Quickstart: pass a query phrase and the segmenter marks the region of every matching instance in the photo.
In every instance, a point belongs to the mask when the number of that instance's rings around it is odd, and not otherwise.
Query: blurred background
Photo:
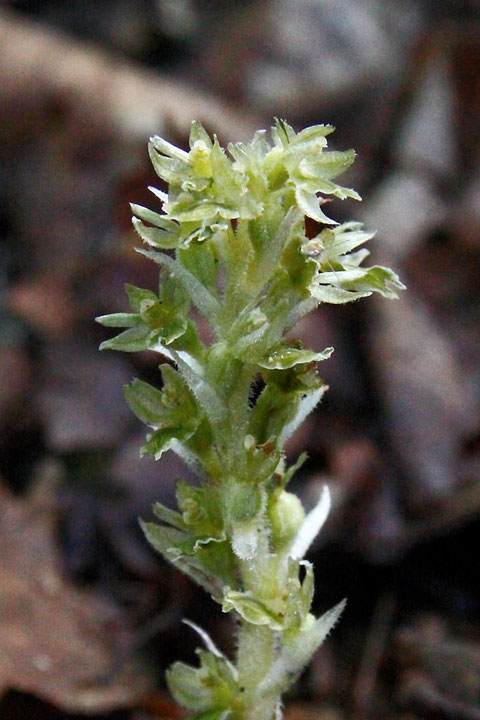
[[[332,515],[312,552],[317,582],[317,613],[348,596],[344,618],[286,699],[286,720],[404,720],[450,718],[480,719],[479,531],[480,491],[480,123],[480,4],[475,0],[140,0],[2,0],[0,16],[0,719],[64,720],[89,717],[116,720],[162,720],[183,717],[169,699],[162,678],[174,658],[194,662],[197,640],[181,621],[184,616],[204,626],[224,650],[232,652],[230,620],[197,588],[150,551],[139,530],[137,516],[148,517],[152,501],[174,502],[174,480],[187,473],[171,453],[158,464],[137,454],[145,432],[124,404],[121,387],[135,375],[157,382],[156,357],[97,352],[106,330],[94,325],[94,316],[125,308],[123,283],[155,287],[156,268],[131,250],[137,243],[130,224],[129,201],[153,205],[145,187],[156,182],[145,150],[152,132],[185,147],[191,118],[200,120],[224,142],[245,139],[280,115],[296,128],[323,122],[337,126],[330,147],[357,149],[358,159],[344,182],[362,193],[364,202],[335,202],[336,219],[359,219],[378,234],[370,244],[374,261],[394,268],[409,288],[397,302],[373,298],[351,306],[319,308],[297,331],[316,350],[333,344],[337,352],[320,368],[331,390],[288,448],[292,459],[306,448],[310,458],[293,483],[307,508],[314,504],[324,481],[330,483],[334,504]]]

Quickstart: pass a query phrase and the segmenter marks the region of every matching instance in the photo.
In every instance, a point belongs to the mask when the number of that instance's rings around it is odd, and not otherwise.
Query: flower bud
[[[290,543],[295,537],[305,518],[305,511],[299,498],[295,495],[285,491],[281,491],[272,501],[269,508],[269,516],[271,524],[274,541],[277,546],[284,546]]]

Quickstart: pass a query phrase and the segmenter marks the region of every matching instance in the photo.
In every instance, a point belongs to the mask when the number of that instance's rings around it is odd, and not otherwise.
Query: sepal
[[[316,192],[307,190],[300,183],[295,190],[295,197],[299,207],[303,213],[303,214],[317,222],[329,225],[334,225],[338,222],[330,218],[321,210],[319,199],[317,197]]]
[[[180,530],[185,531],[187,527],[180,513],[173,510],[165,506],[159,502],[155,502],[153,506],[153,511],[156,517],[164,523]]]
[[[340,287],[328,285],[316,284],[311,286],[310,291],[313,298],[319,303],[340,304],[344,304],[363,298],[370,296],[371,292],[352,291]]]
[[[131,284],[127,283],[124,286],[125,293],[131,308],[134,312],[139,313],[143,303],[145,300],[150,301],[158,301],[158,297],[152,290],[141,288]]]
[[[137,352],[145,350],[149,348],[151,336],[151,329],[143,323],[138,324],[129,328],[120,334],[101,343],[99,349],[102,350],[114,350],[126,352]]]
[[[167,218],[166,215],[158,213],[149,209],[134,203],[130,203],[130,207],[133,215],[143,221],[148,223],[153,226],[167,231],[174,232],[176,227],[178,229],[175,223]],[[165,201],[168,196],[165,195]]]
[[[308,127],[296,134],[292,127],[284,119],[275,118],[275,124],[272,128],[272,136],[275,146],[287,149],[290,145],[299,149],[310,151],[313,145],[318,148],[322,148],[326,146],[325,137],[333,132],[335,128],[331,125],[321,124]]]
[[[95,321],[105,327],[121,327],[128,328],[133,327],[139,323],[140,319],[140,315],[137,313],[115,313],[96,317]]]
[[[146,225],[138,218],[134,216],[132,219],[132,223],[136,232],[145,243],[159,249],[174,249],[178,247],[181,239],[179,232],[180,228],[171,223],[171,229],[167,229],[160,227],[150,227]],[[159,218],[163,217],[154,213]]]

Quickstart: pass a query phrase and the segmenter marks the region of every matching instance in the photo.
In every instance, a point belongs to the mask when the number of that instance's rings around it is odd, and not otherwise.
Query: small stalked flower
[[[381,266],[361,266],[369,251],[357,249],[373,236],[355,222],[339,224],[321,209],[328,197],[360,199],[356,192],[333,182],[354,161],[354,151],[328,151],[326,138],[334,128],[319,124],[297,133],[284,121],[276,120],[269,143],[264,130],[257,132],[250,144],[236,143],[225,152],[198,122],[192,122],[188,152],[156,136],[150,140],[149,153],[156,172],[168,186],[168,192],[150,188],[161,204],[161,213],[132,204],[134,228],[149,248],[138,251],[160,266],[159,292],[129,285],[125,287],[131,311],[96,318],[105,327],[123,328],[120,334],[102,343],[101,348],[131,352],[151,350],[170,362],[160,365],[161,389],[137,379],[125,388],[126,399],[136,416],[150,428],[142,453],[159,458],[170,449],[198,474],[199,484],[177,483],[177,510],[156,503],[153,509],[159,523],[141,521],[147,539],[167,559],[205,588],[226,612],[232,612],[239,622],[235,663],[224,657],[205,633],[193,625],[204,641],[198,668],[176,662],[166,675],[173,697],[191,713],[192,720],[272,720],[281,718],[281,696],[301,671],[341,615],[344,600],[318,619],[310,612],[314,588],[312,565],[303,558],[327,517],[331,501],[326,487],[316,507],[306,514],[300,499],[285,489],[306,455],[287,467],[284,446],[327,390],[316,370],[317,363],[329,358],[334,348],[312,350],[287,335],[293,326],[320,303],[346,303],[377,292],[389,299],[404,287],[394,272]],[[207,344],[197,328],[199,313],[209,325],[211,341]],[[305,234],[305,217],[319,223],[318,234],[310,239]],[[261,377],[263,388],[252,402],[253,388]]]

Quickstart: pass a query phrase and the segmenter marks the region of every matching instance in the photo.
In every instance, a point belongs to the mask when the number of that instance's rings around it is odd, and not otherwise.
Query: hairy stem
[[[267,626],[253,625],[247,621],[241,620],[238,627],[238,637],[237,666],[239,674],[239,683],[242,700],[238,720],[272,720],[277,702],[270,697],[259,700],[256,696],[256,689],[260,681],[264,678],[274,661],[276,642],[276,634]]]

